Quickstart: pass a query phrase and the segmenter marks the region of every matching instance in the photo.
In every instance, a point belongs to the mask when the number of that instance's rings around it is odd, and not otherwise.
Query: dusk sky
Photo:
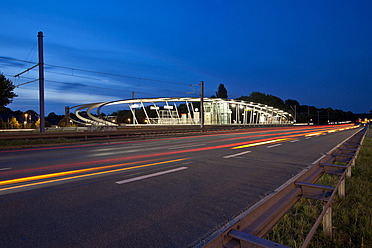
[[[37,68],[16,79],[12,77],[37,63],[37,35],[40,30],[44,33],[45,80],[45,92],[46,114],[53,112],[60,114],[64,113],[64,107],[87,103],[125,99],[131,98],[134,90],[137,98],[191,96],[196,98],[197,94],[185,94],[193,91],[189,85],[205,81],[205,96],[209,97],[215,93],[220,83],[224,84],[231,99],[257,91],[277,96],[283,99],[294,99],[303,104],[324,108],[330,107],[356,113],[369,112],[372,107],[372,0],[348,1],[282,1],[278,0],[236,1],[231,0],[147,1],[143,0],[129,1],[28,1],[6,0],[1,2],[0,27],[0,71],[16,85],[32,81],[38,78]],[[19,86],[15,91],[19,95],[8,108],[24,111],[32,109],[39,113],[38,100],[38,81]],[[83,72],[76,69],[107,73]],[[27,63],[18,60],[34,62]]]

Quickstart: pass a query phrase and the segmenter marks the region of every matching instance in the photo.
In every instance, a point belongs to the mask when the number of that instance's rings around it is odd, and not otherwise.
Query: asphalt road
[[[336,126],[313,126],[263,130],[259,131],[241,131],[194,136],[96,144],[75,145],[0,151],[0,247],[190,247],[202,242],[209,235],[320,158],[325,153],[359,130]]]

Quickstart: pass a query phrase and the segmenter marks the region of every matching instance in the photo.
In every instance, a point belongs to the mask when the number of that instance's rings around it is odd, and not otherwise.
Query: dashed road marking
[[[250,151],[247,151],[243,152],[231,155],[224,156],[223,158],[230,158],[242,155],[252,152]]]
[[[283,145],[281,144],[274,144],[276,145],[267,146],[267,148],[271,148]]]
[[[120,181],[116,182],[118,184],[124,184],[128,183],[145,179],[162,175],[179,171],[184,170],[189,168],[187,167],[181,167],[174,169],[160,172],[147,175],[137,177]]]

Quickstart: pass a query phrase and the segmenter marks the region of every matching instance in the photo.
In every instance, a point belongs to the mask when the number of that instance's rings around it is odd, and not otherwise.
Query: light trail
[[[33,148],[10,150],[0,150],[0,153],[25,152],[32,151],[52,150],[59,149],[81,148],[88,147],[105,146],[109,146],[121,144],[128,144],[148,142],[161,140],[188,139],[196,138],[200,137],[219,136],[224,136],[234,134],[247,134],[244,131],[253,132],[262,132],[266,133],[278,131],[290,130],[294,131],[291,133],[300,132],[307,132],[308,129],[314,130],[315,129],[327,129],[333,128],[338,126],[336,125],[332,125],[330,126],[321,126],[313,127],[315,126],[309,127],[308,126],[302,127],[295,127],[297,128],[288,127],[268,129],[267,128],[263,129],[258,128],[256,129],[244,129],[237,132],[219,132],[211,134],[203,135],[192,136],[182,137],[169,138],[159,139],[153,139],[137,141],[112,142],[103,143],[99,144],[93,144],[73,145],[59,146],[51,147]],[[225,140],[242,139],[246,137],[239,138],[241,137],[237,137],[235,138],[230,138]],[[350,126],[350,128],[355,128],[360,126],[352,126],[348,124],[343,125],[344,126]],[[266,136],[270,134],[256,135],[259,136]],[[255,135],[251,137],[257,137]],[[224,139],[219,141],[225,141]],[[334,129],[337,130],[339,129]],[[247,136],[250,137],[252,136]]]
[[[84,169],[69,171],[54,173],[47,174],[35,176],[26,177],[22,178],[0,181],[0,186],[2,185],[6,185],[16,183],[20,183],[29,181],[33,181],[37,180],[50,178],[69,175],[82,173],[100,170],[123,166],[137,163],[135,162],[131,162],[133,163],[126,163],[107,166],[96,167]],[[179,159],[177,160],[166,161],[154,163],[146,165],[147,166],[162,164],[166,163],[180,161],[185,159]],[[115,170],[112,171],[128,170],[129,169],[144,167],[145,166],[137,166],[133,167],[129,167]]]
[[[305,135],[305,137],[308,137],[317,136],[322,134],[322,132],[316,132],[318,133],[313,133]]]
[[[237,143],[206,147],[175,151],[164,152],[151,154],[139,155],[130,156],[118,158],[98,160],[92,161],[83,162],[67,164],[29,169],[14,171],[8,171],[0,172],[0,176],[3,175],[11,175],[18,174],[26,172],[31,172],[45,170],[52,170],[66,168],[71,168],[81,166],[85,166],[97,164],[108,163],[127,160],[134,160],[141,159],[158,157],[163,156],[174,155],[188,153],[204,151],[210,150],[227,148],[236,147],[231,149],[236,149],[261,145],[276,142],[286,141],[292,140],[296,138],[301,136],[305,136],[314,132],[305,133],[289,132],[290,133],[296,133],[298,134],[278,136],[278,134],[271,134],[271,136],[276,136],[278,137],[264,139],[241,142]],[[350,128],[356,128],[360,126],[354,126]],[[254,136],[252,136],[246,136],[250,138]],[[331,129],[328,127],[327,131]],[[256,136],[261,136],[260,134]],[[267,143],[260,143],[265,142]],[[220,140],[217,141],[220,142]]]
[[[257,146],[262,145],[268,144],[282,142],[280,141],[285,141],[288,139],[283,138],[281,139],[277,139],[266,141],[259,142],[243,145],[234,147],[231,149],[239,149],[244,148]]]
[[[170,163],[182,161],[189,158],[182,158],[178,159],[153,163],[123,168],[99,172],[87,174],[74,176],[71,177],[61,178],[51,180],[32,183],[21,185],[13,186],[5,188],[0,189],[0,192],[8,190],[21,188],[50,183],[64,181],[74,179],[94,176],[107,174],[112,173],[129,170],[147,167],[157,165]],[[56,177],[87,172],[86,170],[77,170],[73,171],[70,171],[58,173],[54,173],[43,175],[15,179],[3,181],[0,182],[0,185],[7,185],[17,183],[27,182],[32,181]],[[88,170],[90,171],[94,170],[98,168],[92,168]],[[119,165],[111,165],[114,166],[121,166]]]

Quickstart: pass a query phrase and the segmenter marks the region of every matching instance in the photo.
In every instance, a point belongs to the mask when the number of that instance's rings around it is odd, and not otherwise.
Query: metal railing
[[[129,126],[115,130],[110,130],[94,131],[89,131],[86,127],[85,129],[79,128],[70,128],[65,130],[61,129],[47,130],[47,133],[24,133],[16,132],[0,133],[0,140],[21,140],[44,139],[56,139],[60,138],[80,140],[87,140],[118,139],[125,139],[151,137],[158,136],[187,135],[204,134],[220,132],[223,133],[236,132],[236,130],[250,132],[268,129],[276,125],[266,126],[262,126],[258,125],[253,128],[241,125],[242,126],[207,126],[202,129],[196,126],[153,126],[149,125],[139,126]],[[280,127],[285,127],[285,125],[280,125]]]
[[[345,178],[351,176],[351,167],[355,165],[355,161],[357,157],[366,133],[366,128],[363,128],[331,151],[321,160],[316,164],[306,169],[266,197],[213,234],[208,238],[205,244],[200,243],[198,247],[212,248],[253,247],[287,247],[268,240],[263,238],[303,196],[309,198],[320,200],[323,202],[323,210],[308,234],[302,246],[304,248],[308,246],[313,235],[322,221],[325,235],[332,236],[332,202],[338,190],[339,197],[345,197]],[[336,187],[314,184],[323,174],[331,174],[340,176]],[[336,163],[343,163],[347,165],[339,165]]]

